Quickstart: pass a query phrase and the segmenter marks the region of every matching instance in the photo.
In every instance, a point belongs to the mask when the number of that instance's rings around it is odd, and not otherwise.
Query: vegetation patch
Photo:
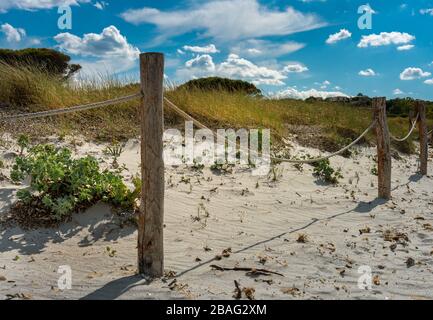
[[[256,87],[255,85],[245,81],[218,77],[210,77],[206,78],[203,78],[191,80],[180,86],[180,89],[192,90],[191,89],[207,91],[223,91],[235,93],[242,93],[250,95],[261,95],[261,90]]]
[[[30,181],[29,187],[19,190],[17,196],[19,200],[12,209],[12,218],[22,224],[36,226],[47,226],[69,220],[73,212],[80,212],[101,201],[121,209],[133,211],[135,204],[140,192],[140,181],[135,181],[135,190],[131,191],[124,183],[121,174],[121,170],[110,171],[101,169],[98,162],[94,157],[88,156],[76,159],[72,157],[71,151],[66,148],[57,148],[53,145],[38,145],[31,148],[26,155],[17,157],[11,173],[12,182],[19,183],[26,179]]]
[[[334,184],[338,184],[339,180],[343,178],[342,174],[340,169],[334,169],[330,164],[330,163],[329,159],[324,159],[326,160],[323,160],[313,164],[314,168],[314,175],[320,179],[328,183]]]

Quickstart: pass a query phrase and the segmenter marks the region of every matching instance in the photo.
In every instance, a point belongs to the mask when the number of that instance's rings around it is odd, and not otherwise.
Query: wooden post
[[[426,107],[423,102],[417,101],[416,104],[417,110],[419,114],[418,123],[420,142],[420,171],[421,175],[427,175],[428,152],[428,133],[426,113]]]
[[[391,164],[390,141],[390,136],[387,122],[386,107],[386,98],[373,98],[374,117],[377,122],[376,126],[377,146],[378,174],[378,193],[379,197],[388,200],[391,198]]]
[[[142,178],[141,201],[138,226],[138,269],[140,274],[152,277],[162,277],[164,268],[163,257],[163,224],[164,202],[164,173],[163,150],[163,88],[164,56],[160,53],[145,53],[140,55],[141,88],[143,95],[141,109],[141,174]]]

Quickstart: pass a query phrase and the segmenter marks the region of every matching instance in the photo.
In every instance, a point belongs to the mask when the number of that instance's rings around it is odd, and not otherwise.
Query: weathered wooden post
[[[160,53],[142,53],[140,57],[141,90],[143,95],[141,109],[141,174],[142,178],[141,201],[138,226],[138,269],[140,274],[158,278],[163,275],[164,262],[163,243],[164,185],[163,139],[163,88],[164,56]]]
[[[420,101],[416,101],[416,108],[419,114],[418,123],[420,142],[420,171],[421,175],[427,175],[428,157],[428,133],[426,113],[426,107],[424,103]]]
[[[387,122],[386,107],[386,98],[373,98],[374,117],[377,123],[376,124],[377,148],[378,172],[378,193],[379,197],[388,200],[391,198],[391,164],[390,141],[390,136]]]

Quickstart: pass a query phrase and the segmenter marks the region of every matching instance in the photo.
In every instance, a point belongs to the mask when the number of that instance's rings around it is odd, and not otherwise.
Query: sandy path
[[[280,165],[278,181],[265,177],[253,177],[248,170],[237,170],[234,174],[217,175],[206,169],[201,173],[187,168],[166,168],[166,203],[165,230],[166,270],[177,273],[176,283],[171,279],[156,280],[150,283],[135,275],[136,253],[136,231],[129,227],[121,228],[106,206],[99,204],[84,214],[75,215],[72,222],[61,226],[60,230],[38,230],[25,232],[17,228],[0,230],[0,298],[20,294],[20,298],[64,299],[146,299],[189,298],[232,299],[235,279],[243,286],[255,288],[255,299],[343,299],[347,298],[408,299],[433,298],[432,252],[433,248],[433,177],[417,177],[417,160],[414,155],[393,163],[393,200],[387,203],[375,199],[377,191],[375,184],[376,178],[371,174],[373,149],[361,149],[360,153],[350,159],[336,158],[332,160],[333,167],[341,166],[344,177],[340,186],[334,187],[317,183],[310,166],[304,166],[303,173],[289,165]],[[211,270],[211,264],[227,267],[246,267],[263,268],[281,273],[285,276],[250,276],[244,272]],[[126,164],[132,176],[138,170],[138,143],[130,141],[119,162]],[[58,268],[61,264],[72,267],[73,289],[61,291],[57,288]],[[0,206],[3,213],[13,200],[17,187],[3,180],[0,184]],[[375,283],[370,291],[358,289],[359,266],[370,266]],[[384,241],[385,230],[407,234],[409,241]],[[77,149],[79,154],[93,153],[98,155],[104,146],[85,144]],[[231,247],[230,256],[214,261],[215,256]],[[307,235],[307,243],[297,243],[300,234]],[[316,151],[297,147],[295,152],[306,151],[313,155]],[[7,175],[7,169],[1,171]]]

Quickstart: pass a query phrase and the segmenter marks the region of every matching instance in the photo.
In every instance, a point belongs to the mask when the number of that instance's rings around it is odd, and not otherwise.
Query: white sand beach
[[[201,172],[184,166],[166,169],[165,226],[165,278],[148,282],[136,274],[137,232],[132,226],[122,226],[106,205],[100,204],[83,213],[74,215],[71,222],[63,224],[57,229],[22,230],[17,226],[0,229],[0,299],[234,299],[235,279],[244,290],[241,299],[247,299],[245,292],[256,299],[433,299],[433,163],[429,160],[429,177],[417,176],[418,156],[401,156],[400,160],[393,159],[392,186],[393,199],[388,202],[377,199],[377,177],[373,175],[375,148],[357,148],[350,159],[339,157],[331,159],[333,167],[341,167],[344,178],[337,187],[320,183],[312,174],[312,167],[304,164],[302,172],[290,164],[280,164],[270,177],[254,177],[248,169],[236,168],[233,173],[217,174],[206,168]],[[7,180],[13,158],[14,146],[0,149],[0,159],[5,163],[0,180],[0,213],[6,215],[19,187]],[[130,140],[118,162],[129,169],[126,175],[129,180],[139,171],[139,145],[137,140]],[[72,289],[60,290],[57,285],[59,266],[70,265],[72,272]],[[86,142],[76,148],[76,155],[90,154],[100,158],[105,146]],[[358,288],[359,268],[371,268],[372,290]],[[210,267],[264,269],[281,274],[226,270],[216,270]],[[303,148],[293,144],[292,154],[320,154],[317,150]]]

